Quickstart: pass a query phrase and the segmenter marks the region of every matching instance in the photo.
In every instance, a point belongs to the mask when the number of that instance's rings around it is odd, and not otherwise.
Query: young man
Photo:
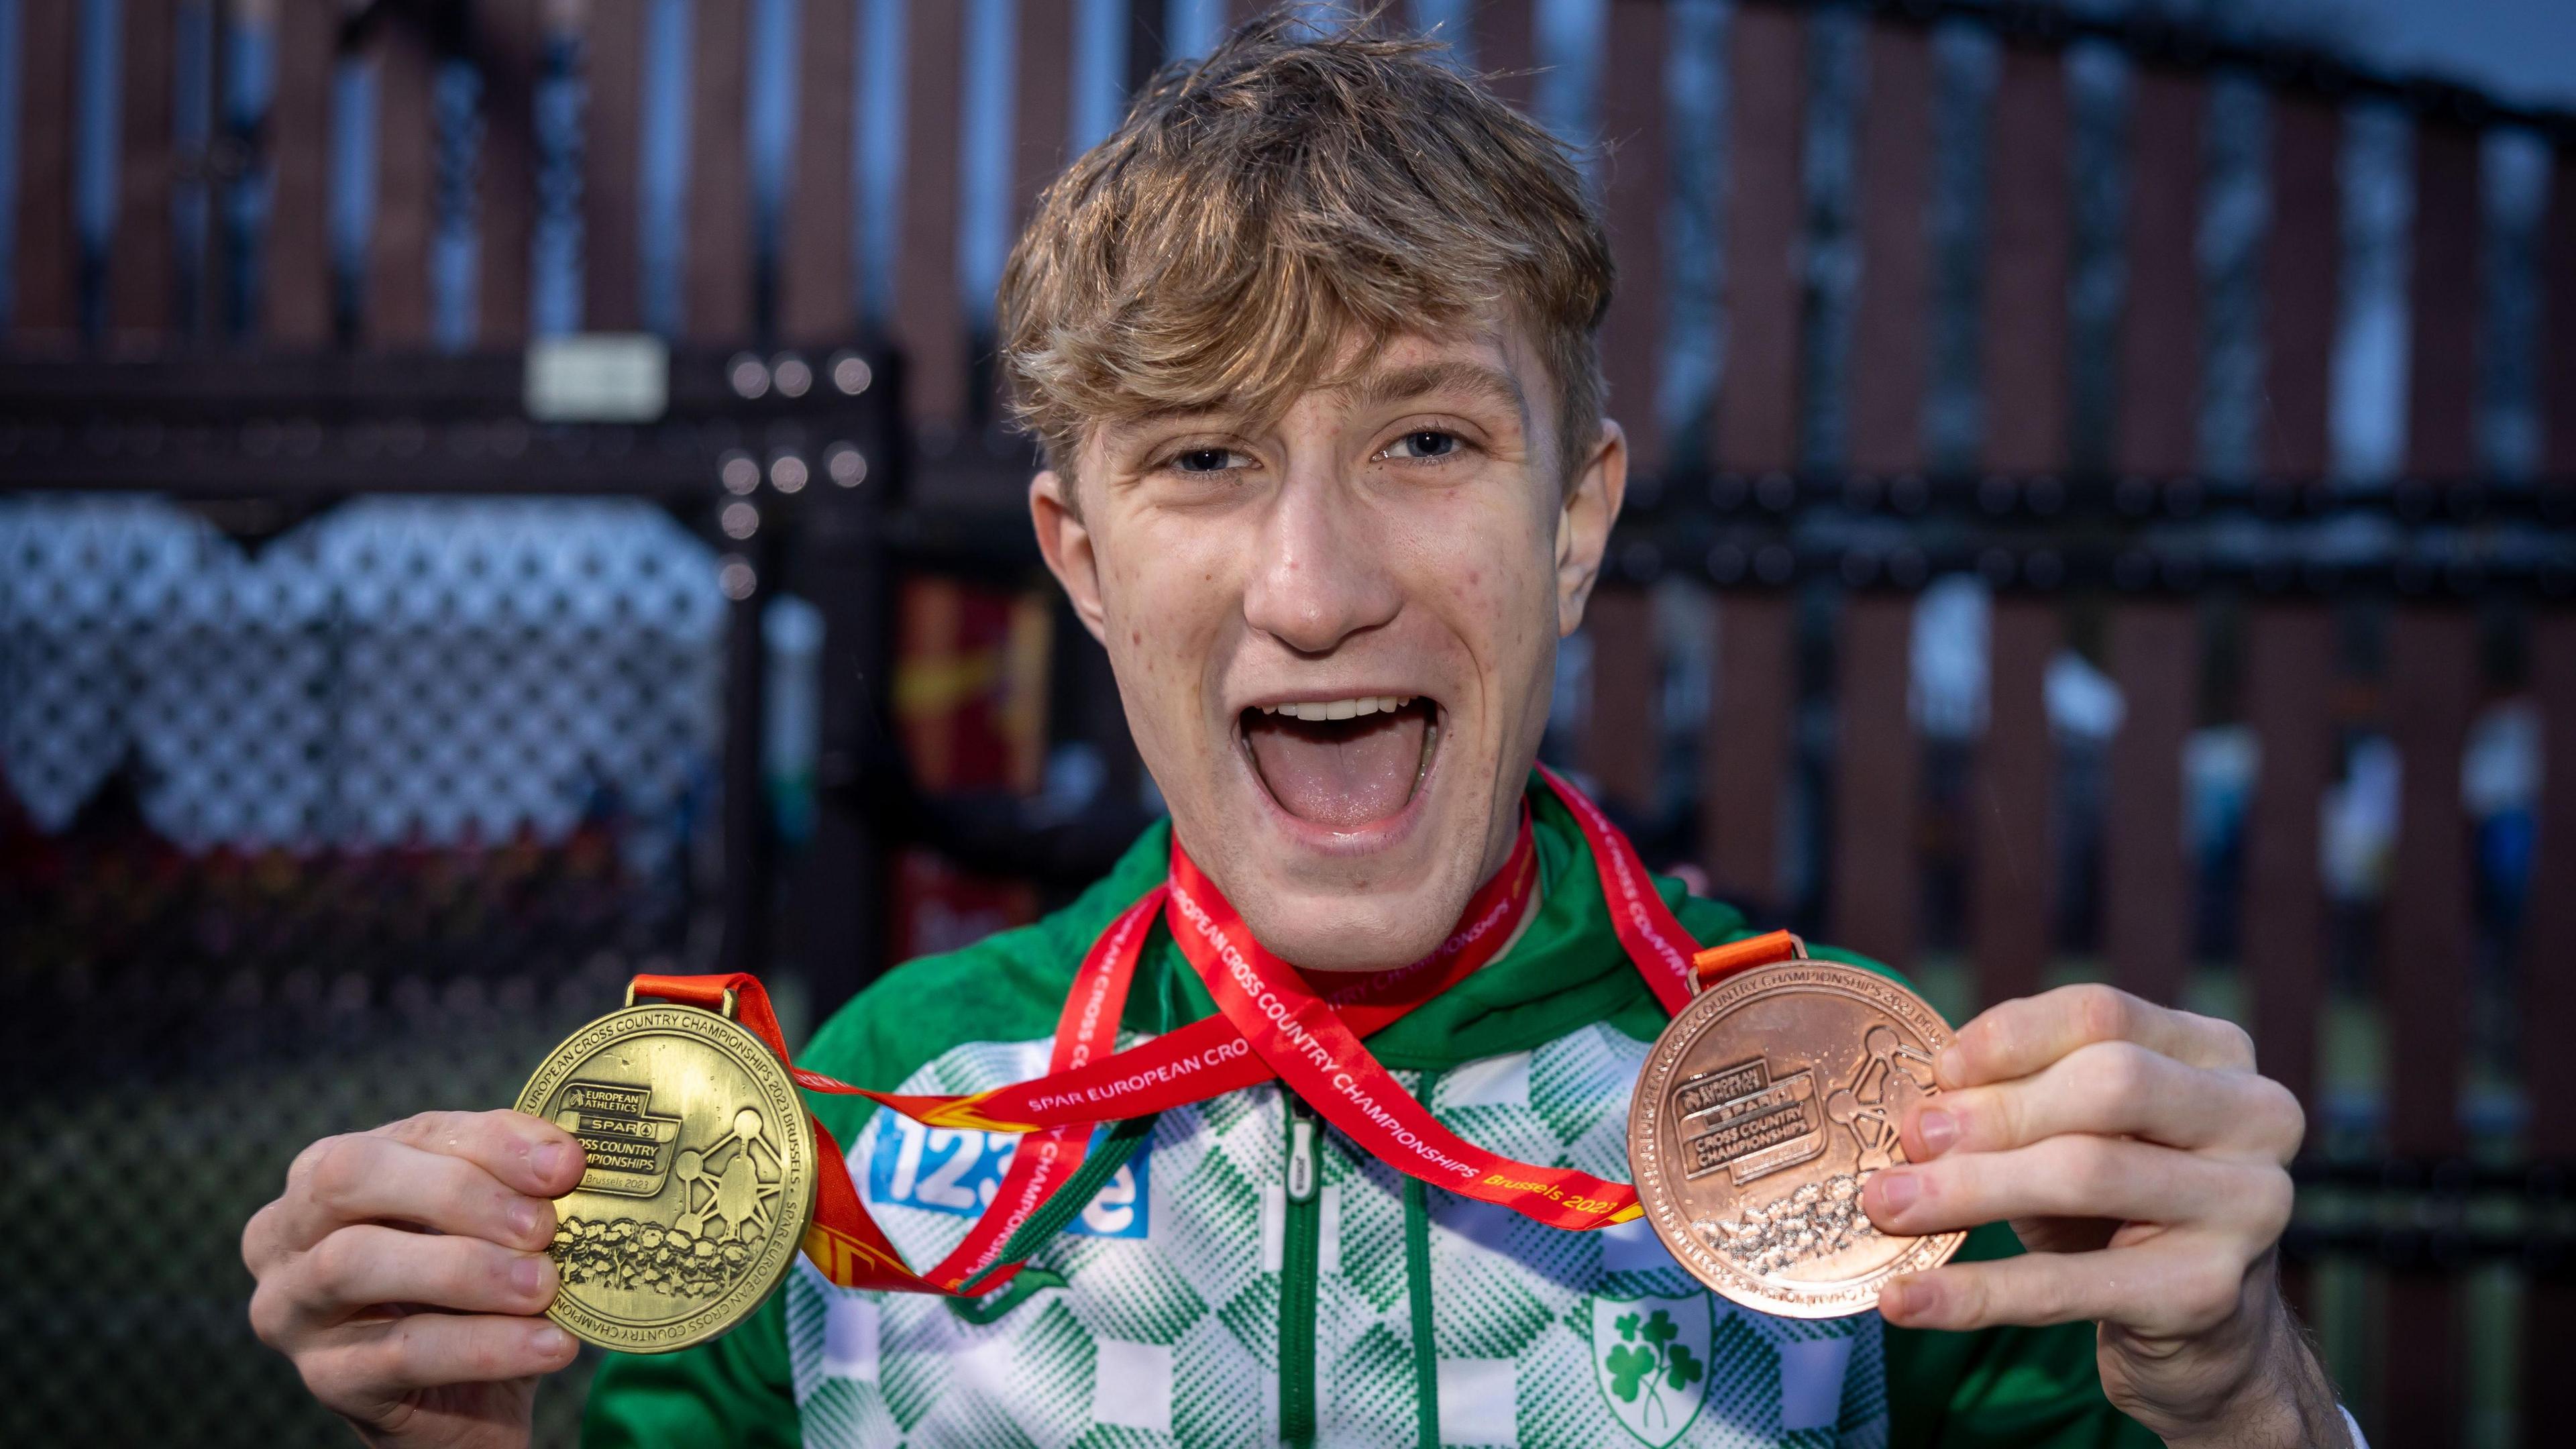
[[[801,1064],[866,1085],[919,1093],[970,1092],[1041,1076],[1074,973],[1105,927],[1189,865],[1263,946],[1327,990],[1427,957],[1476,899],[1520,878],[1525,810],[1537,895],[1493,959],[1367,1042],[1443,1128],[1517,1160],[1623,1180],[1627,1095],[1664,1014],[1622,945],[1585,831],[1533,772],[1559,639],[1578,627],[1625,486],[1624,436],[1603,414],[1592,338],[1612,284],[1605,238],[1560,147],[1415,45],[1260,26],[1150,90],[1123,127],[1057,182],[1013,258],[1003,289],[1004,363],[1049,463],[1029,493],[1042,553],[1112,660],[1134,736],[1172,814],[1075,905],[1035,926],[893,971],[824,1026]],[[1640,1222],[1569,1232],[1404,1176],[1270,1081],[1128,1122],[1075,1184],[1090,1205],[984,1301],[841,1289],[804,1264],[758,1316],[709,1346],[604,1366],[587,1417],[599,1444],[1605,1444],[2340,1445],[2347,1423],[2277,1291],[2272,1263],[2302,1121],[2291,1095],[2257,1075],[2242,1031],[2093,987],[2000,1004],[1966,1027],[1938,1067],[1945,1093],[1902,1124],[1909,1165],[1878,1173],[1863,1200],[1874,1223],[1904,1233],[1978,1227],[1959,1262],[1889,1286],[1878,1313],[1816,1322],[1767,1318],[1708,1295]],[[379,1444],[522,1443],[535,1378],[570,1361],[572,1342],[538,1317],[557,1281],[543,1250],[580,1163],[566,1135],[531,1117],[437,1113],[315,1147],[246,1233],[255,1322],[320,1396]],[[814,1099],[879,1219],[915,1266],[935,1262],[968,1232],[1008,1136],[936,1129],[838,1096]],[[1216,1010],[1208,982],[1154,917],[1125,1000],[1123,1042],[1169,1033]],[[1655,884],[1700,944],[1744,934],[1736,912]],[[1633,1348],[1616,1326],[1641,1314],[1655,1331]]]

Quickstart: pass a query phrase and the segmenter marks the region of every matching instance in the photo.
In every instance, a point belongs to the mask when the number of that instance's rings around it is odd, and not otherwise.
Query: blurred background
[[[990,343],[993,285],[1031,197],[1160,64],[1204,53],[1252,5],[1213,0],[0,0],[0,991],[0,1055],[32,1254],[0,1281],[0,1441],[342,1442],[247,1328],[236,1234],[305,1141],[432,1106],[506,1105],[541,1054],[642,970],[761,971],[799,1034],[885,966],[1033,918],[1096,874],[1156,811],[1102,656],[1046,585],[1024,522],[1028,446],[999,425]],[[1385,10],[1585,150],[1624,277],[1604,355],[1641,466],[1601,600],[1562,657],[1547,756],[1585,780],[1663,864],[1751,910],[1904,967],[1952,1014],[2061,981],[2097,978],[2244,1022],[2312,1113],[2287,1277],[2365,1425],[2383,1445],[2543,1444],[2548,1373],[2576,1340],[2576,494],[2576,13],[2559,0],[2272,0],[2165,7],[1689,0],[1410,0]],[[540,1399],[543,1437],[570,1442],[586,1365]]]

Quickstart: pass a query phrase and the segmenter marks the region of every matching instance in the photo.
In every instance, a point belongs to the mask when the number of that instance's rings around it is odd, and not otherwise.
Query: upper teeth
[[[1393,712],[1411,703],[1415,696],[1367,696],[1329,701],[1295,702],[1259,706],[1264,714],[1284,714],[1294,718],[1312,721],[1348,719],[1380,712]]]

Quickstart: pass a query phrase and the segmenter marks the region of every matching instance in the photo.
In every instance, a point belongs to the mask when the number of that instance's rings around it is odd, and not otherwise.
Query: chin
[[[1303,969],[1348,971],[1398,968],[1429,954],[1445,938],[1516,821],[1502,815],[1496,760],[1472,745],[1449,710],[1429,693],[1390,688],[1372,691],[1305,691],[1249,701],[1235,712],[1228,762],[1207,785],[1211,809],[1179,822],[1184,842],[1266,947]]]
[[[1440,869],[1414,881],[1360,890],[1318,890],[1281,877],[1283,863],[1254,858],[1235,861],[1246,880],[1243,889],[1226,882],[1228,895],[1259,941],[1284,959],[1304,969],[1319,971],[1393,970],[1430,954],[1445,939],[1478,883],[1471,864],[1466,870]]]

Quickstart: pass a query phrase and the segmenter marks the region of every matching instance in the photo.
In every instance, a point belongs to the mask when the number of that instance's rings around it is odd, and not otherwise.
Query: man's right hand
[[[528,1443],[536,1379],[571,1363],[578,1347],[569,1333],[541,1317],[558,1289],[557,1271],[547,1252],[558,1222],[552,1200],[574,1189],[582,1175],[582,1152],[573,1137],[542,1119],[513,1111],[426,1113],[367,1132],[322,1139],[291,1164],[283,1194],[254,1215],[243,1232],[243,1257],[257,1281],[249,1312],[258,1337],[290,1358],[317,1399],[349,1420],[369,1444],[502,1447]]]

